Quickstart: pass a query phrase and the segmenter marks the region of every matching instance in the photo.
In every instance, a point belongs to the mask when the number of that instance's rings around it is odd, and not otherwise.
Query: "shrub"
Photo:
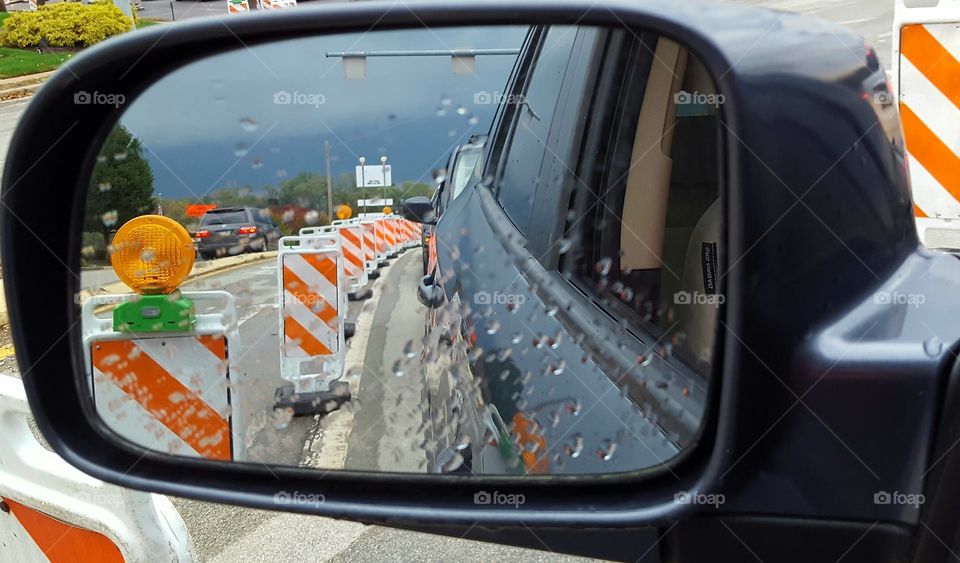
[[[36,12],[15,12],[3,21],[4,42],[7,46],[23,48],[38,46],[44,38],[51,47],[66,48],[76,48],[89,46],[115,35],[131,30],[131,21],[122,11],[110,2],[98,2],[86,5],[74,2],[62,2],[40,6]]]

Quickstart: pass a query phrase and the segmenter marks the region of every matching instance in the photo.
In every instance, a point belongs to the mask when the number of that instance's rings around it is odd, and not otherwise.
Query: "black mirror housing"
[[[430,198],[423,196],[419,196],[405,199],[402,206],[402,214],[405,219],[422,224],[431,225],[435,225],[437,221],[436,215],[436,211]]]

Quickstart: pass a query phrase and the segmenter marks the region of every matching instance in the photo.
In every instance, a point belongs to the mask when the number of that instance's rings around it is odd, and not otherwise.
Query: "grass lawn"
[[[54,70],[71,57],[72,53],[47,53],[41,54],[33,50],[0,47],[0,78],[6,78]]]
[[[137,24],[137,29],[141,29],[159,24],[159,22],[152,21],[146,20],[139,20]],[[2,19],[0,19],[0,22],[2,22]]]

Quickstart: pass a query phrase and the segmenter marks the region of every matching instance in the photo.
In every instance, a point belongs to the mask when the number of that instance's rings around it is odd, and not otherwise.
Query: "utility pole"
[[[329,142],[324,141],[324,153],[326,168],[326,173],[328,216],[332,224],[334,214],[333,206],[332,187],[331,167],[330,150]]]

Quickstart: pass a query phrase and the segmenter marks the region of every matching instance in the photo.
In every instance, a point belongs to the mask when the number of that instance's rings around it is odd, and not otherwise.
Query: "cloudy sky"
[[[166,198],[201,196],[219,187],[276,184],[303,171],[324,173],[323,142],[331,142],[333,176],[353,172],[359,156],[366,156],[369,165],[386,153],[393,168],[394,184],[407,180],[430,181],[432,169],[444,166],[449,151],[475,133],[487,133],[496,105],[484,102],[503,90],[516,56],[478,56],[475,74],[454,74],[451,57],[410,57],[368,58],[365,80],[346,80],[340,58],[326,57],[327,52],[336,51],[489,48],[519,49],[527,29],[520,27],[386,31],[291,40],[245,48],[204,59],[174,71],[131,103],[120,121],[143,142],[155,176],[155,189]]]

